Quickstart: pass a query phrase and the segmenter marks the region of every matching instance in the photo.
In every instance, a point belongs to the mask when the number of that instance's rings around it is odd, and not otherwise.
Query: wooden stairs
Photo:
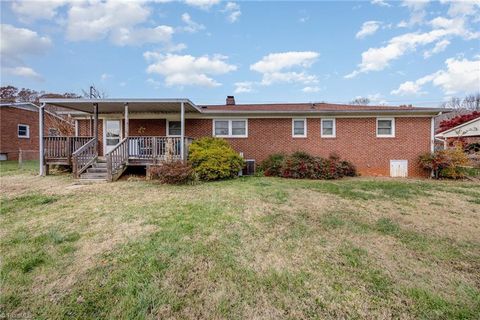
[[[86,182],[108,182],[107,164],[105,159],[97,159],[85,172],[80,175],[80,180]]]

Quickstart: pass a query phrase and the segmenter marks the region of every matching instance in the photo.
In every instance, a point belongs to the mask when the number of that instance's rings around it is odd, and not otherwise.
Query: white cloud
[[[302,89],[303,92],[308,93],[313,93],[321,91],[321,88],[317,86],[307,86]]]
[[[424,57],[425,59],[429,58],[434,54],[444,51],[448,46],[450,43],[450,41],[445,39],[436,43],[434,47],[430,50],[425,51],[424,53]]]
[[[422,24],[426,15],[425,7],[427,6],[430,0],[402,0],[402,6],[407,7],[410,11],[410,16],[409,21],[402,21],[396,26],[401,27],[412,27],[418,24]]]
[[[288,82],[290,83],[295,82],[307,84],[319,82],[317,76],[307,74],[303,69],[309,68],[317,59],[319,57],[319,53],[311,51],[296,52],[292,51],[293,52],[273,53],[263,57],[261,60],[251,65],[250,69],[258,72],[263,75],[261,83],[263,85],[269,85],[280,82]],[[294,71],[288,71],[293,68],[302,69],[300,72]]]
[[[196,22],[192,20],[191,16],[187,13],[183,13],[181,17],[182,21],[187,25],[184,27],[183,26],[183,30],[187,32],[194,33],[199,31],[205,29],[205,26]]]
[[[419,32],[407,33],[391,38],[387,45],[379,48],[370,48],[366,51],[362,53],[362,60],[357,69],[344,77],[347,78],[353,78],[359,74],[374,71],[379,71],[384,69],[389,66],[390,62],[399,58],[405,54],[416,50],[418,46],[422,46],[441,41],[448,37],[458,36],[467,39],[474,39],[480,37],[480,32],[474,32],[467,30],[463,19],[456,19],[436,18],[428,23],[434,28],[430,32],[418,33]],[[439,49],[446,43],[441,44]]]
[[[245,81],[243,82],[237,82],[234,84],[236,88],[235,87],[234,93],[248,93],[253,91],[253,87],[254,83],[249,81]]]
[[[259,72],[263,73],[274,72],[289,68],[296,66],[306,67],[310,67],[316,60],[320,55],[316,52],[310,51],[306,51],[300,52],[290,51],[292,52],[276,53],[272,53],[264,57],[259,61],[250,66],[250,69]]]
[[[2,69],[8,74],[39,79],[40,75],[30,67],[25,66],[24,59],[26,56],[39,55],[46,53],[52,46],[52,40],[48,37],[40,36],[34,31],[24,28],[18,28],[8,24],[1,24],[0,29],[0,57]]]
[[[133,45],[141,45],[145,43],[156,43],[161,42],[166,43],[170,41],[174,31],[172,27],[168,26],[161,25],[154,28],[132,28],[134,29],[122,28],[118,29],[117,31],[111,34],[110,38],[113,43],[120,46]]]
[[[7,67],[2,70],[8,74],[12,75],[17,76],[34,79],[35,80],[42,80],[42,78],[36,71],[29,67],[19,66],[17,67]]]
[[[357,32],[356,37],[357,39],[361,39],[367,37],[365,36],[373,35],[379,28],[381,24],[379,21],[368,21],[364,22],[360,30],[360,31]]]
[[[227,20],[231,23],[232,23],[236,22],[239,18],[241,14],[240,6],[237,3],[233,2],[228,2],[225,6],[225,8],[221,11],[227,14]]]
[[[192,6],[205,10],[207,10],[213,6],[221,2],[219,1],[221,0],[185,0],[185,3],[191,6]]]
[[[57,15],[59,7],[61,7],[68,2],[65,0],[46,0],[40,1],[36,0],[24,1],[19,1],[17,0],[12,2],[11,6],[12,10],[18,17],[22,22],[28,23],[43,19],[48,20],[53,19]]]
[[[393,6],[384,0],[373,0],[369,2],[372,4],[374,4],[378,6],[385,7],[389,7]]]
[[[432,74],[423,77],[415,81],[408,81],[401,84],[398,89],[392,90],[391,94],[400,95],[419,94],[423,93],[422,88],[425,84],[430,83],[433,85],[441,88],[445,94],[467,93],[469,92],[478,91],[480,87],[480,58],[473,60],[464,59],[458,60],[454,58],[450,58],[445,61],[446,66],[446,70],[440,70]]]
[[[86,41],[101,40],[107,38],[116,45],[140,45],[146,43],[169,42],[174,31],[173,27],[162,25],[151,28],[143,27],[137,27],[138,24],[145,23],[151,14],[150,9],[145,2],[125,1],[117,1],[109,0],[107,1],[72,2],[68,12],[68,16],[66,28],[66,35],[68,40],[75,41]]]
[[[391,5],[387,2],[384,0],[371,0],[371,4],[376,5],[388,7],[391,7]]]
[[[457,0],[451,1],[453,0],[441,0],[442,3],[448,3],[450,4],[448,12],[449,15],[454,17],[457,16],[463,16],[474,15],[476,14],[476,10],[480,5],[480,1],[478,0],[459,1]]]
[[[108,80],[109,79],[113,77],[112,75],[107,73],[103,73],[100,78],[101,78],[101,82],[102,80],[103,82]]]
[[[150,62],[146,71],[150,74],[158,74],[164,76],[166,86],[178,86],[195,85],[207,87],[213,87],[222,85],[210,76],[214,75],[221,75],[238,69],[235,65],[228,64],[226,61],[228,57],[220,55],[195,57],[190,55],[162,54],[163,53],[149,51],[144,53],[145,59]]]

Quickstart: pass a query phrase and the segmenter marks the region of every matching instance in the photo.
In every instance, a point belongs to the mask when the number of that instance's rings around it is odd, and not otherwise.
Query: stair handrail
[[[85,171],[90,165],[94,163],[98,156],[97,144],[95,138],[92,138],[86,143],[74,152],[72,154],[72,171],[75,178],[79,178],[81,173]]]
[[[117,176],[117,174],[121,168],[127,165],[129,157],[128,136],[119,142],[112,150],[105,154],[107,165],[107,181],[114,181],[114,175]]]

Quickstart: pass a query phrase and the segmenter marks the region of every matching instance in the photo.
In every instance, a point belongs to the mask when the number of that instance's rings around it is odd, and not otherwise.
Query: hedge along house
[[[54,144],[51,137],[41,137],[44,163],[41,163],[41,173],[46,174],[43,166],[56,163],[71,164],[76,177],[114,180],[120,176],[127,166],[152,164],[173,159],[186,160],[188,153],[188,146],[193,139],[208,136],[224,138],[248,161],[259,163],[271,154],[304,151],[318,156],[327,157],[333,153],[354,163],[362,175],[379,176],[422,176],[426,174],[417,166],[417,159],[420,154],[433,150],[434,134],[434,117],[447,110],[435,108],[397,107],[385,106],[361,106],[320,103],[252,104],[235,104],[234,96],[228,96],[225,105],[214,105],[198,106],[186,99],[46,99],[41,102],[73,110],[69,113],[76,121],[76,135],[84,140],[69,153],[65,144]]]

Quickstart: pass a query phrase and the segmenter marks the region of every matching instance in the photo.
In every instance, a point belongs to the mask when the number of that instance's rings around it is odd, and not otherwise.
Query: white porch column
[[[184,102],[181,102],[181,142],[180,146],[181,160],[184,160],[185,156],[184,153],[185,147],[185,115]]]
[[[93,104],[94,112],[94,136],[96,143],[96,147],[98,151],[98,104],[96,103]]]
[[[46,172],[45,163],[44,164],[45,160],[44,139],[44,111],[45,103],[42,103],[39,109],[39,126],[38,131],[39,129],[39,159],[40,171],[39,169],[40,176],[45,176]]]
[[[128,102],[124,104],[125,106],[125,116],[124,114],[125,122],[124,129],[125,133],[125,137],[126,139],[129,135],[129,115]]]

